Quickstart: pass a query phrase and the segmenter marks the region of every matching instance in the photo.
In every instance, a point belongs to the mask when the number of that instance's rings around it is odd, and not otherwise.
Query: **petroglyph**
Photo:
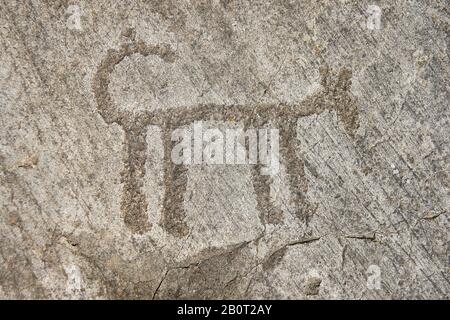
[[[170,155],[174,142],[171,141],[171,133],[177,128],[188,125],[196,121],[230,121],[241,122],[245,128],[261,128],[268,124],[279,128],[281,160],[285,162],[289,186],[298,218],[306,221],[314,211],[314,206],[306,201],[307,184],[304,175],[304,163],[296,148],[297,118],[320,114],[325,111],[335,111],[339,121],[349,135],[353,136],[359,124],[358,111],[355,97],[350,93],[351,81],[351,70],[343,68],[336,73],[324,65],[320,70],[320,88],[314,93],[297,103],[241,104],[204,104],[167,110],[129,112],[122,110],[115,105],[108,91],[110,76],[114,69],[124,58],[138,53],[144,56],[155,55],[167,62],[173,62],[177,55],[167,46],[149,45],[139,41],[122,45],[119,49],[110,49],[101,63],[93,80],[93,88],[99,112],[107,124],[118,123],[125,132],[124,148],[126,152],[125,169],[122,175],[124,183],[121,205],[121,209],[125,223],[133,232],[142,233],[150,229],[146,212],[148,204],[142,192],[142,179],[145,174],[146,150],[146,126],[153,125],[162,127],[164,148],[164,181],[165,191],[161,224],[167,232],[178,237],[185,237],[188,233],[183,204],[187,183],[187,166],[177,165],[171,161]],[[260,174],[260,164],[252,167],[253,185],[257,200],[257,207],[262,223],[277,223],[281,221],[279,217],[280,208],[276,208],[272,205],[270,197],[270,177]]]
[[[126,153],[125,166],[126,170],[122,174],[124,184],[121,205],[121,210],[126,224],[132,231],[140,233],[147,231],[150,227],[146,214],[147,202],[141,190],[143,184],[141,179],[145,174],[146,151],[147,147],[146,140],[146,128],[151,122],[147,114],[138,114],[132,116],[121,110],[116,108],[108,91],[108,87],[110,82],[110,76],[115,66],[121,62],[125,57],[138,53],[144,56],[155,55],[166,61],[172,61],[174,56],[173,52],[167,47],[153,46],[146,45],[142,42],[135,42],[137,43],[123,45],[119,50],[108,50],[106,58],[101,62],[93,81],[93,89],[95,94],[97,105],[97,109],[107,124],[115,123],[119,124],[125,132],[125,139],[124,146]]]
[[[367,11],[373,3],[364,1],[209,1],[151,0],[130,2],[110,1],[3,1],[0,10],[0,236],[0,299],[425,299],[449,299],[449,189],[450,185],[448,85],[448,3],[444,1],[378,1],[382,22],[377,29],[375,15]],[[259,158],[253,162],[251,155],[265,149],[258,143],[261,131],[276,132],[277,146],[266,150],[276,158],[276,170]],[[227,132],[246,132],[248,144],[240,138],[228,139]],[[76,14],[66,13],[78,4],[80,28],[76,27]],[[201,122],[203,135],[193,131]]]

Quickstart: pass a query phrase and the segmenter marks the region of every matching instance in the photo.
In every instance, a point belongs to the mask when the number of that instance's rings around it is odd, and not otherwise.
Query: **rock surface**
[[[0,12],[0,298],[39,299],[69,298],[80,299],[130,298],[145,299],[191,298],[350,299],[449,299],[449,247],[448,58],[449,6],[444,0],[348,1],[223,1],[12,1],[2,0]],[[260,175],[255,165],[174,165],[167,155],[173,146],[169,133],[199,120],[212,127],[272,127],[280,129],[281,171],[272,177]]]

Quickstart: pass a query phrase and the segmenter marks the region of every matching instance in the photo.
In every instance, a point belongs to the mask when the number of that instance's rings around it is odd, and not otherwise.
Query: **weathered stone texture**
[[[449,272],[449,166],[448,59],[449,5],[444,0],[347,1],[279,1],[80,1],[0,1],[0,298],[126,298],[159,299],[175,298],[388,299],[448,299],[450,291]],[[281,169],[275,177],[260,176],[258,166],[176,166],[167,158],[171,148],[170,132],[199,120],[219,127],[280,128]],[[381,8],[381,28],[368,28],[369,4]]]

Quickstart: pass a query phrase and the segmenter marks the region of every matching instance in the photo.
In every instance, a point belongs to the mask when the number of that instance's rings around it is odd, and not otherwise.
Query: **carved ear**
[[[321,77],[321,84],[325,93],[327,96],[327,101],[330,103],[329,108],[335,109],[339,120],[349,135],[353,136],[356,130],[359,126],[359,118],[358,107],[355,100],[350,91],[352,82],[351,80],[352,76],[352,71],[349,69],[344,67],[337,72],[329,69],[328,65],[324,65],[319,69]]]
[[[320,65],[319,71],[321,79],[320,80],[321,85],[325,88],[328,88],[329,86],[329,79],[330,75],[329,66],[327,65],[322,65],[321,67]]]
[[[319,68],[321,78],[320,82],[323,87],[328,91],[337,93],[335,92],[349,91],[351,85],[351,81],[352,73],[350,69],[344,67],[344,68],[340,69],[339,73],[335,72],[336,71],[330,69],[328,65],[324,65]]]
[[[351,72],[351,70],[344,67],[344,68],[341,69],[337,78],[337,82],[335,84],[335,90],[340,91],[349,91],[351,87],[352,70]]]
[[[342,68],[339,73],[336,81],[334,85],[334,92],[335,106],[339,120],[341,121],[345,129],[350,136],[354,136],[355,132],[359,126],[359,109],[354,96],[350,92],[352,81],[352,74],[351,70],[346,68]]]

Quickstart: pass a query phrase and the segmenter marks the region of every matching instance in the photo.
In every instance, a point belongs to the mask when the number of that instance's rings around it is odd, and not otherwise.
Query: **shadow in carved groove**
[[[107,124],[118,123],[125,132],[124,148],[126,152],[125,169],[122,174],[124,184],[121,203],[121,210],[125,223],[133,232],[142,233],[150,229],[146,213],[148,205],[142,190],[146,159],[146,138],[147,126],[154,125],[162,128],[164,149],[164,178],[165,192],[161,225],[171,234],[178,237],[186,236],[188,232],[183,205],[184,194],[187,186],[187,168],[183,165],[176,165],[169,159],[174,142],[170,141],[173,129],[202,120],[226,121],[232,119],[243,122],[245,128],[260,128],[270,121],[280,129],[280,152],[287,171],[289,186],[293,198],[297,216],[301,219],[307,219],[314,209],[305,199],[307,188],[302,159],[298,155],[295,148],[297,119],[304,116],[317,115],[326,110],[334,110],[347,133],[352,136],[358,125],[358,111],[355,99],[350,93],[351,79],[351,70],[343,68],[338,72],[331,72],[327,66],[320,67],[321,87],[314,93],[298,103],[284,103],[245,105],[227,105],[207,104],[160,111],[144,111],[131,114],[116,107],[108,91],[110,76],[114,69],[125,57],[138,53],[144,56],[155,55],[167,62],[174,62],[175,54],[167,45],[149,45],[140,41],[122,45],[118,50],[110,49],[99,66],[93,80],[93,87],[98,111]],[[270,176],[260,175],[260,165],[253,165],[252,170],[253,184],[257,199],[257,207],[262,223],[273,223],[272,215],[280,209],[274,208],[270,200]]]

